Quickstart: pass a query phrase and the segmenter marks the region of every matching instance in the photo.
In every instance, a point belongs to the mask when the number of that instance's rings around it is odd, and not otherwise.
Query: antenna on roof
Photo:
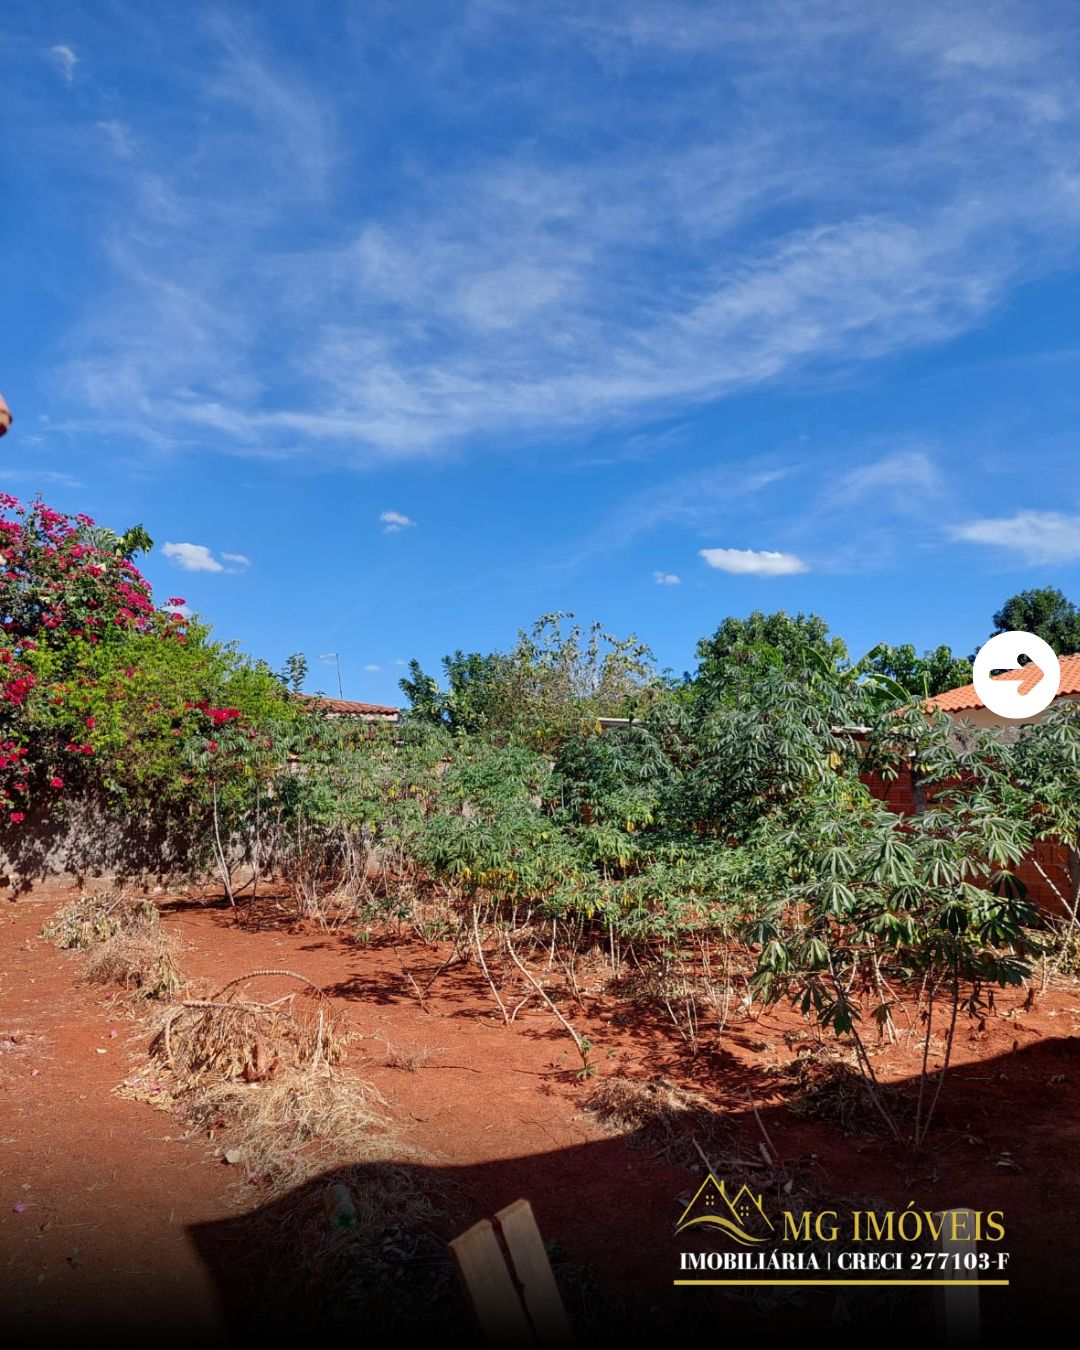
[[[335,664],[339,691],[339,698],[343,699],[340,659],[339,653],[330,653],[322,654],[318,657],[321,661],[332,662]]]

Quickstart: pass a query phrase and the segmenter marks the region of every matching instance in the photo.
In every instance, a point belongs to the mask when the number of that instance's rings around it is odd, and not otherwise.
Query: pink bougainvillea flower
[[[85,720],[85,726],[89,729],[94,729],[96,724],[94,716],[87,716]]]
[[[63,779],[54,775],[49,779],[50,785],[55,789],[59,789],[63,787]]]
[[[12,811],[10,814],[10,819],[12,823],[19,824],[25,820],[25,813],[21,811]]]

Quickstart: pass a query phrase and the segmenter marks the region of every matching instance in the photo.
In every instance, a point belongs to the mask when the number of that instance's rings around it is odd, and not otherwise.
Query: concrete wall
[[[64,800],[63,814],[31,815],[20,825],[0,823],[0,886],[16,892],[49,878],[134,877],[165,879],[188,873],[197,861],[199,839],[184,840],[179,831],[166,831],[148,820],[130,819],[112,810],[103,795]]]
[[[1041,723],[1046,717],[1047,709],[1032,717],[1020,719],[1011,719],[1003,718],[986,707],[980,706],[975,708],[948,713],[954,722],[968,722],[978,727],[996,731],[1004,739],[1013,739],[1021,726]],[[1056,702],[1051,707],[1057,706]]]

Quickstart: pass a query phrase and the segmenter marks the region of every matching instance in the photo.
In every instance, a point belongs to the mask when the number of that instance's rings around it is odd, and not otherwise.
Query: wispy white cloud
[[[291,69],[284,59],[271,59],[260,41],[261,24],[245,25],[218,10],[208,22],[208,34],[217,48],[218,60],[211,67],[200,89],[205,96],[238,107],[250,120],[267,159],[265,166],[275,180],[283,173],[306,192],[321,197],[332,161],[332,119],[319,84]]]
[[[416,527],[416,522],[408,516],[395,510],[384,510],[379,517],[384,527],[383,532],[388,534],[398,532],[405,528]]]
[[[826,492],[826,502],[833,506],[850,506],[872,496],[884,496],[893,504],[904,510],[924,510],[929,499],[939,496],[943,489],[943,480],[939,468],[923,450],[907,450],[888,455],[851,470],[841,476],[837,483]]]
[[[377,673],[382,670],[382,666],[375,663],[368,663],[363,666],[363,671],[370,673]]]
[[[79,488],[83,486],[82,481],[72,475],[62,471],[18,468],[19,467],[0,467],[0,481],[15,483],[28,483],[36,485],[47,483],[70,488]],[[24,434],[22,438],[23,443],[38,444],[42,439]]]
[[[699,550],[699,554],[710,567],[735,575],[752,575],[768,577],[799,574],[809,571],[808,565],[796,555],[777,551],[724,548],[708,548]]]
[[[653,579],[655,584],[665,586],[672,586],[680,584],[681,578],[676,574],[658,570],[653,572]]]
[[[981,518],[951,527],[949,533],[955,541],[981,544],[993,548],[1000,556],[1017,555],[1022,562],[1030,564],[1059,564],[1080,560],[1080,515],[1046,511],[1021,510],[1011,516]]]
[[[57,44],[49,48],[47,55],[51,63],[68,85],[72,84],[79,58],[73,47],[67,44]]]
[[[737,463],[723,463],[702,471],[680,474],[666,482],[635,491],[613,505],[610,512],[574,550],[561,549],[555,570],[573,569],[593,557],[628,546],[636,539],[666,526],[686,531],[713,531],[719,521],[738,519],[744,523],[748,515],[760,513],[769,488],[797,470],[796,465],[765,462],[750,467]]]
[[[219,573],[225,570],[224,565],[214,557],[210,549],[203,545],[186,542],[176,542],[166,541],[162,548],[163,555],[185,571]]]
[[[197,26],[178,68],[196,114],[179,134],[143,126],[106,240],[105,277],[72,335],[65,381],[81,430],[250,454],[323,456],[347,464],[455,452],[462,441],[511,445],[538,433],[625,423],[943,340],[976,326],[1020,283],[1079,255],[1080,194],[1072,156],[1080,113],[1073,28],[1058,16],[1005,5],[911,3],[888,10],[809,0],[743,9],[639,0],[597,5],[574,0],[531,20],[501,4],[415,33],[406,21],[392,48],[404,72],[423,55],[425,110],[438,117],[441,98],[461,117],[460,90],[481,48],[494,71],[501,52],[532,52],[511,83],[493,75],[468,108],[491,132],[468,154],[444,154],[442,138],[412,140],[388,168],[370,142],[408,90],[378,84],[366,50],[326,51],[306,70],[254,28],[220,16]],[[625,149],[610,141],[612,119],[624,128]],[[648,91],[679,87],[676,102]],[[867,479],[841,491],[877,490]]]
[[[98,121],[95,126],[103,134],[116,155],[124,159],[132,157],[133,147],[130,129],[122,122],[115,119]]]
[[[208,546],[186,542],[175,542],[167,541],[162,548],[163,555],[184,571],[216,573],[241,571],[250,566],[250,558],[242,554],[222,551],[218,557]],[[227,568],[226,563],[230,563],[234,565]]]

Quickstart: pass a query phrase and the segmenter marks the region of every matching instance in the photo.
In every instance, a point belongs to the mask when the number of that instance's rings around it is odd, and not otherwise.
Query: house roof
[[[984,705],[976,692],[973,683],[944,692],[928,700],[928,705],[950,713],[983,707]],[[1059,657],[1061,677],[1058,697],[1080,694],[1080,653]],[[1001,680],[1023,681],[1026,677],[1026,669],[1021,668],[1004,672],[993,678]]]
[[[395,707],[329,697],[319,697],[299,693],[298,698],[309,706],[310,710],[341,716],[355,716],[370,719],[379,719],[396,720],[400,710]]]

